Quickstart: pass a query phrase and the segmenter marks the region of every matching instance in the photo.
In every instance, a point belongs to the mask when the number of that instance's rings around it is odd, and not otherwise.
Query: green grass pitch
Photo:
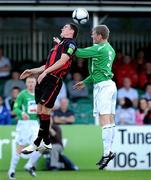
[[[90,170],[81,170],[79,171],[41,171],[37,171],[37,176],[35,177],[31,177],[27,172],[23,171],[17,171],[16,174],[16,180],[150,180],[151,176],[151,171],[145,171],[141,170],[133,171],[108,171]],[[8,180],[7,172],[1,171],[0,174],[0,180]]]

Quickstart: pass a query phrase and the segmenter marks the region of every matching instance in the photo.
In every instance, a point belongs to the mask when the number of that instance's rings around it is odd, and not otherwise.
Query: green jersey
[[[16,101],[15,101],[13,110],[17,116],[19,120],[22,120],[22,113],[24,112],[29,116],[29,120],[38,120],[38,117],[36,111],[37,113],[37,106],[35,101],[35,97],[34,94],[30,93],[29,91],[25,89],[26,90],[22,90],[18,95]]]
[[[93,83],[97,83],[111,79],[112,79],[113,75],[112,70],[112,66],[115,56],[115,52],[114,50],[108,42],[104,42],[99,44],[94,44],[93,46],[85,48],[78,48],[75,54],[76,54],[77,57],[84,58],[88,58],[89,60],[88,69],[89,67],[89,74],[90,74],[84,81],[85,84]]]

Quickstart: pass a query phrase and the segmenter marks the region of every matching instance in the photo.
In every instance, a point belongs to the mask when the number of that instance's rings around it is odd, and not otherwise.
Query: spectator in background
[[[11,66],[10,61],[7,57],[3,56],[3,49],[4,48],[0,47],[0,79],[8,79],[9,78]]]
[[[124,57],[122,63],[118,68],[116,72],[115,76],[117,83],[118,87],[121,88],[123,84],[123,79],[126,77],[128,77],[131,81],[133,87],[136,87],[138,80],[138,76],[136,71],[136,67],[134,66],[136,66],[132,61],[131,57],[127,55],[125,56]]]
[[[148,102],[148,109],[151,110],[151,99],[149,99]]]
[[[134,125],[136,120],[135,115],[135,108],[134,110],[132,102],[129,98],[125,97],[126,98],[121,98],[119,102],[119,106],[116,111],[115,120],[117,125]]]
[[[73,74],[73,80],[69,81],[67,85],[67,89],[69,94],[69,98],[74,102],[75,102],[80,99],[84,98],[88,98],[89,94],[88,92],[88,88],[86,87],[78,91],[79,90],[73,89],[73,86],[82,80],[82,75],[78,72],[77,72]]]
[[[120,100],[120,99],[125,97],[129,98],[132,102],[134,107],[136,108],[138,104],[138,94],[137,90],[131,87],[131,79],[127,77],[126,76],[123,80],[123,84],[122,88],[118,89],[118,100]]]
[[[62,98],[67,98],[67,91],[66,84],[63,82],[61,89],[58,95],[54,105],[54,110],[61,108],[60,107],[60,102]]]
[[[82,60],[84,59],[79,59],[75,61],[74,60],[71,68],[71,69],[73,73],[79,72],[83,78],[87,77],[88,75],[88,70],[84,67],[87,67],[87,61]]]
[[[15,118],[17,118],[15,113],[13,111],[13,107],[18,94],[19,94],[20,90],[21,89],[17,87],[13,87],[11,94],[11,96],[6,97],[5,100],[5,104],[6,108],[10,111],[11,116],[12,124],[16,124],[17,123],[17,119]]]
[[[141,98],[140,100],[139,98],[138,108],[136,112],[136,124],[138,125],[142,125],[144,122],[144,118],[148,110],[148,104],[147,99],[143,98]]]
[[[134,60],[134,61],[136,65],[136,70],[138,74],[142,72],[143,72],[145,67],[144,66],[146,61],[145,56],[144,50],[142,49],[140,49],[136,51],[136,56]]]
[[[61,128],[57,125],[53,123],[50,128],[50,137],[52,145],[52,149],[49,153],[47,157],[47,168],[50,170],[78,170],[78,167],[71,162],[63,153],[64,147],[63,149],[62,137],[62,133]]]
[[[118,49],[116,52],[115,62],[114,60],[113,65],[113,72],[116,74],[118,70],[118,69],[122,64],[123,59],[123,55],[122,50]]]
[[[11,116],[9,110],[5,107],[3,103],[3,99],[1,95],[0,97],[0,125],[6,125],[11,124]]]
[[[12,78],[10,80],[6,81],[4,88],[4,96],[6,97],[11,96],[11,92],[13,88],[13,87],[17,87],[21,89],[19,90],[22,90],[26,88],[24,81],[19,79],[20,75],[20,73],[19,72],[14,70],[12,73]]]
[[[146,125],[150,125],[151,123],[151,110],[149,110],[144,118],[144,124]]]
[[[75,119],[74,112],[69,109],[68,110],[69,100],[67,98],[63,98],[62,100],[61,98],[60,104],[60,108],[57,110],[55,110],[53,116],[55,125],[56,124],[71,124],[75,122]]]
[[[142,96],[142,97],[148,99],[146,100],[150,100],[151,98],[151,83],[147,83],[149,84],[146,84],[145,88],[145,92]]]
[[[149,99],[148,102],[148,110],[144,118],[144,124],[149,125],[151,124],[151,99]]]
[[[145,56],[144,50],[143,49],[139,49],[136,53],[136,58],[134,59],[136,66],[136,70],[138,74],[139,72],[139,74],[144,71],[144,66],[146,61]]]
[[[48,152],[50,152],[50,160],[47,165],[48,169],[59,169],[57,170],[64,168],[64,164],[59,161],[59,157],[61,153],[62,155],[63,151],[62,136],[61,128],[57,125],[56,125],[53,123],[50,128],[50,138],[51,136],[50,140],[51,138],[52,150]]]
[[[144,118],[144,124],[149,125],[151,124],[151,99],[149,99],[148,102],[148,110]]]
[[[145,84],[150,83],[151,83],[151,61],[149,61],[145,63],[145,67],[143,72],[139,73],[138,84],[138,85],[140,88],[144,88],[145,86]]]

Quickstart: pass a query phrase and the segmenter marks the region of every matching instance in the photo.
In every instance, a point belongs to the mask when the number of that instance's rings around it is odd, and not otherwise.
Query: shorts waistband
[[[39,124],[38,121],[39,120],[18,120],[18,124]]]
[[[115,84],[115,82],[114,81],[110,79],[111,80],[102,81],[98,83],[94,84],[94,88],[95,87],[99,85],[104,86],[102,85]]]
[[[57,75],[51,74],[50,75],[58,79],[62,79],[62,78],[55,76]]]

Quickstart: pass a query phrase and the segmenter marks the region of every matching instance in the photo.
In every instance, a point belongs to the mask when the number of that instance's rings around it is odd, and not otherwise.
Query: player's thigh
[[[35,100],[37,105],[40,101],[42,94],[42,89],[43,89],[41,84],[38,84],[38,81],[35,87]]]
[[[62,86],[62,80],[50,75],[51,76],[48,76],[46,80],[43,83],[43,93],[41,97],[41,99],[39,103],[50,109],[53,108],[54,104],[59,93]]]
[[[99,114],[99,120],[100,124],[102,127],[106,125],[111,124],[110,122],[112,122],[110,120],[112,116],[111,114],[102,114],[104,115]]]
[[[42,105],[41,114],[43,114],[50,115],[52,112],[52,108],[49,108],[44,105]]]
[[[35,140],[36,138],[38,133],[39,127],[38,121],[34,120],[33,121],[31,120],[27,120],[26,122],[22,121],[19,122],[16,129],[16,144],[20,145],[21,146],[25,146],[32,143],[34,139]]]
[[[110,118],[110,124],[115,124],[115,114],[112,114]]]
[[[105,84],[105,85],[100,83],[98,86],[98,88],[95,99],[94,100],[94,106],[96,106],[96,110],[99,114],[104,115],[108,115],[106,114],[110,115],[113,114],[113,109],[115,109],[116,101],[117,90],[116,89],[115,83],[111,81],[110,81]],[[114,113],[115,115],[115,112]]]
[[[41,114],[42,112],[42,106],[39,102],[37,105],[37,114]]]
[[[107,114],[112,114],[112,97],[114,93],[113,88],[112,90],[112,86],[103,86],[105,87],[101,87],[99,92],[96,98],[95,99],[96,103],[95,101],[97,107],[97,111],[100,112],[98,113],[102,115]]]
[[[116,110],[117,96],[117,90],[116,86],[112,88],[114,88],[113,91],[114,89],[111,102],[111,114],[114,115],[115,115]]]

